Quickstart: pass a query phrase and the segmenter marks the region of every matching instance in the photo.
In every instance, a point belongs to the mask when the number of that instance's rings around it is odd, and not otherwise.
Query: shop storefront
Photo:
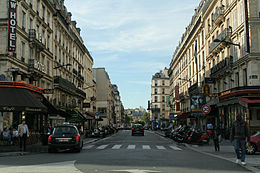
[[[25,83],[20,82],[4,81],[0,81],[0,91],[1,95],[0,100],[0,129],[1,133],[4,129],[17,129],[18,125],[20,124],[22,120],[26,120],[26,122],[30,131],[30,136],[29,143],[33,143],[38,142],[39,137],[47,123],[47,112],[48,108],[41,102],[42,94],[42,89],[38,87]]]

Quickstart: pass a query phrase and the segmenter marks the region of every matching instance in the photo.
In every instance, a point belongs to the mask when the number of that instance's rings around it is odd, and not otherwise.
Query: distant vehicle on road
[[[76,126],[72,125],[60,125],[55,127],[54,128],[53,132],[48,138],[48,152],[55,152],[59,149],[70,149],[76,152],[80,152],[82,150],[83,146],[83,140]]]
[[[260,151],[260,131],[257,132],[253,135],[250,137],[250,144],[251,145],[247,146],[246,150],[247,154],[255,154],[255,152]]]
[[[132,136],[136,135],[134,134],[139,134],[143,136],[144,136],[144,129],[143,125],[139,124],[134,124],[132,127]]]

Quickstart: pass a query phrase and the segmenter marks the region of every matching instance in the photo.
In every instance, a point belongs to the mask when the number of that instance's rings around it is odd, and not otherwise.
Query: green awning
[[[67,117],[66,121],[73,123],[79,123],[87,121],[86,117],[83,117],[85,116],[78,111],[76,110],[68,110],[70,111],[65,111],[72,116],[68,117]]]

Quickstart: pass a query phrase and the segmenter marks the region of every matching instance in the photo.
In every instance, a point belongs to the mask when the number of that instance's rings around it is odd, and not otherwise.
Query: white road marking
[[[175,150],[181,151],[183,149],[181,149],[176,146],[168,146],[171,148]]]
[[[142,148],[145,149],[150,149],[152,148],[148,145],[143,145]]]
[[[111,148],[114,149],[120,149],[122,145],[115,145]]]
[[[157,146],[156,145],[157,149],[163,150],[167,149],[163,146]]]
[[[83,146],[83,149],[90,149],[94,147],[94,145],[86,145],[88,146]]]
[[[109,145],[102,145],[96,148],[97,149],[104,149]]]
[[[134,169],[130,169],[132,170],[111,170],[114,172],[123,172],[136,173],[149,173],[160,172],[160,171],[146,170]]]
[[[127,149],[135,149],[136,146],[134,145],[128,145]]]

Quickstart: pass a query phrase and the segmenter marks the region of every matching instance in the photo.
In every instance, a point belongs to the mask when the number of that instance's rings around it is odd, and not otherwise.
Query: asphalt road
[[[105,172],[112,173],[124,173],[128,172],[137,173],[153,172],[182,173],[210,173],[217,172],[221,173],[244,172],[248,172],[246,169],[239,165],[223,160],[192,151],[183,146],[179,146],[169,139],[157,135],[152,132],[148,131],[145,132],[145,136],[131,136],[131,131],[120,131],[117,134],[90,144],[85,144],[82,153],[74,153],[68,152],[36,154],[17,157],[4,157],[0,158],[0,172],[11,173],[15,172],[30,173],[35,172],[39,173],[60,172],[78,173],[82,172],[91,173],[101,173]]]

